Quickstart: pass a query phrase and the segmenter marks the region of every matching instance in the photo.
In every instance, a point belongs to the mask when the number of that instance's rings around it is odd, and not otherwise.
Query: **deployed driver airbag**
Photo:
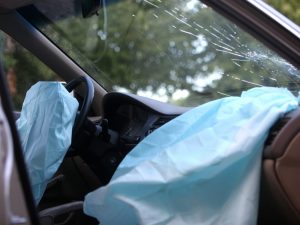
[[[27,93],[23,104],[20,118],[16,121],[24,153],[25,161],[27,165],[33,193],[36,203],[39,203],[47,184],[59,167],[71,143],[72,131],[78,107],[78,103],[76,99],[71,96],[61,83],[57,82],[39,82],[31,87]]]
[[[200,106],[176,118],[151,134],[129,153],[117,169],[111,181],[108,185],[90,193],[85,197],[84,208],[85,213],[97,218],[104,225],[121,224],[148,224],[163,224],[241,225],[256,224],[258,203],[261,157],[263,147],[269,129],[276,120],[285,113],[297,107],[299,102],[288,90],[284,89],[263,87],[255,88],[243,93],[241,97],[229,97],[210,102]]]

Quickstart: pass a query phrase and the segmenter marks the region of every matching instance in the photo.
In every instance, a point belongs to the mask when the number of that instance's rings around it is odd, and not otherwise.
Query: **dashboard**
[[[114,92],[106,95],[103,102],[104,110],[104,116],[109,122],[109,128],[119,133],[121,139],[126,143],[131,144],[136,144],[150,134],[155,130],[179,115],[189,110],[190,108],[176,106],[143,97],[138,96],[131,94],[126,94]]]
[[[89,145],[88,154],[84,154],[83,157],[90,167],[104,184],[108,183],[117,167],[126,155],[141,141],[157,129],[181,114],[189,110],[190,108],[176,106],[139,96],[115,92],[113,92],[106,95],[103,100],[103,109],[104,115],[102,121],[98,121],[100,126],[105,122],[106,131],[104,132],[108,138],[104,138],[102,135],[92,138]]]

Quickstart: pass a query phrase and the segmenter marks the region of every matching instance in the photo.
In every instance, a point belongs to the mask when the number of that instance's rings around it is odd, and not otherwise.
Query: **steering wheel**
[[[82,76],[80,77],[75,79],[66,84],[65,87],[69,92],[73,91],[74,89],[82,83],[85,85],[85,93],[82,105],[76,117],[73,129],[72,139],[76,136],[84,123],[93,100],[94,96],[94,87],[91,79],[87,76]]]

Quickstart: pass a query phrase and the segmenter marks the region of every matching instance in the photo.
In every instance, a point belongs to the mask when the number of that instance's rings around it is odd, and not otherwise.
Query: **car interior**
[[[88,193],[102,186],[108,184],[118,166],[130,151],[146,137],[163,125],[180,115],[192,109],[192,106],[181,106],[168,103],[131,93],[116,91],[109,91],[73,58],[69,57],[55,42],[51,40],[35,25],[31,22],[34,16],[30,14],[32,5],[39,1],[23,0],[0,0],[0,29],[35,56],[44,64],[58,75],[59,79],[65,82],[65,87],[79,101],[79,108],[74,126],[71,145],[61,165],[53,178],[49,181],[45,193],[36,208],[30,190],[28,175],[24,172],[25,164],[23,159],[15,125],[11,122],[17,120],[20,116],[20,110],[12,109],[10,95],[5,83],[1,84],[1,100],[11,126],[18,172],[28,216],[30,224],[40,224],[44,225],[53,224],[99,224],[96,220],[84,214],[82,210],[84,197]],[[261,183],[260,200],[257,224],[300,224],[300,176],[300,108],[287,114],[277,122],[270,131],[263,152],[263,161],[261,171]],[[300,67],[300,28],[292,25],[288,27],[269,16],[263,14],[262,7],[254,6],[248,3],[239,3],[235,1],[202,1],[204,3],[241,27],[293,65],[297,72]],[[94,16],[103,6],[103,1],[86,1],[82,0],[82,17]],[[294,88],[294,92],[298,92],[299,82]]]

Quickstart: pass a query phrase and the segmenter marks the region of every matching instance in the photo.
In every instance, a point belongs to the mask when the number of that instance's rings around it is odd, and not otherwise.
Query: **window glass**
[[[0,34],[2,59],[10,93],[13,99],[14,105],[16,110],[20,111],[27,91],[32,85],[39,81],[46,80],[59,80],[58,76],[50,70],[34,56],[30,52],[25,49],[9,36],[1,32]]]
[[[108,1],[100,11],[98,16],[84,19],[79,15],[73,15],[68,12],[64,15],[63,7],[59,7],[63,11],[59,13],[51,11],[46,2],[37,3],[36,7],[50,23],[35,23],[48,37],[66,52],[92,76],[109,91],[116,91],[129,92],[184,106],[193,106],[226,96],[238,96],[243,91],[251,88],[263,86],[286,87],[296,95],[299,90],[300,72],[290,64],[232,23],[197,0],[170,0],[166,1],[158,0],[124,0],[120,1]],[[57,4],[51,0],[50,5]]]

